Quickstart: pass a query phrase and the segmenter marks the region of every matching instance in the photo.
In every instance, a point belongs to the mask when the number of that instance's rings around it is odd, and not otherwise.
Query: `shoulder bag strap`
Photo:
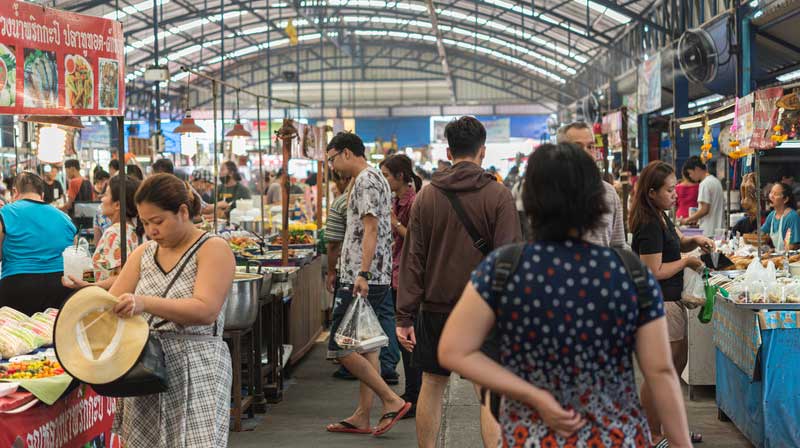
[[[203,234],[198,240],[187,252],[182,259],[178,268],[161,296],[165,298],[166,297],[184,270],[189,261],[199,249],[209,238],[206,237],[207,234]],[[155,328],[159,328],[168,323],[168,320],[164,320],[152,326]],[[155,316],[151,315],[150,322],[151,324]],[[216,322],[215,324],[215,336],[216,334]]]
[[[497,251],[497,255],[494,274],[491,286],[493,294],[501,294],[505,288],[510,277],[516,272],[525,244],[526,243],[516,243],[503,247]]]
[[[457,215],[460,221],[467,231],[473,242],[473,246],[481,252],[485,256],[489,254],[492,250],[491,246],[485,238],[483,238],[468,217],[460,201],[455,193],[437,187],[447,198]]]
[[[633,279],[637,293],[638,301],[637,301],[639,310],[645,309],[650,307],[654,298],[650,290],[647,279],[647,269],[636,255],[632,252],[625,249],[617,248],[612,248],[617,254],[623,263],[627,272]]]
[[[509,279],[516,271],[526,243],[515,243],[503,247],[498,250],[494,268],[495,268],[491,286],[492,294],[497,295],[501,294],[505,288]],[[487,388],[481,387],[481,401],[489,406],[492,413],[496,418],[499,414],[499,395],[489,396],[490,392]]]

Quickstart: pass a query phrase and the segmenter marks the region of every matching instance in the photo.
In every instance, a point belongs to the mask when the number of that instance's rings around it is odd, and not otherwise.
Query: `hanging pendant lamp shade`
[[[42,124],[50,124],[70,128],[75,128],[80,129],[84,128],[79,117],[69,116],[51,116],[31,115],[23,118],[21,121],[26,122]]]
[[[180,134],[199,133],[205,133],[205,131],[195,123],[195,120],[191,116],[191,111],[187,110],[186,114],[181,123],[173,132]]]
[[[236,123],[232,129],[225,135],[228,137],[243,137],[248,138],[252,137],[252,134],[244,128],[239,119],[237,119]]]

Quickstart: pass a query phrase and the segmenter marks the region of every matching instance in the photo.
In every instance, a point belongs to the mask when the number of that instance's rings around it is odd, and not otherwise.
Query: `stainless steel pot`
[[[237,273],[232,285],[231,289],[227,296],[224,310],[225,322],[225,330],[242,330],[251,327],[255,321],[257,317],[259,309],[259,301],[263,280],[263,274],[249,274]]]
[[[264,226],[263,221],[259,220],[254,220],[252,221],[243,221],[240,223],[240,227],[245,230],[249,232],[260,236],[264,236]]]

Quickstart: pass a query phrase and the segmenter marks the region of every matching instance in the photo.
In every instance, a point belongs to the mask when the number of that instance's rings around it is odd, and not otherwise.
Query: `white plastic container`
[[[84,271],[91,268],[91,259],[86,249],[82,247],[69,246],[62,253],[64,261],[64,278],[68,283],[72,283],[68,276],[72,276],[78,279],[82,279]]]

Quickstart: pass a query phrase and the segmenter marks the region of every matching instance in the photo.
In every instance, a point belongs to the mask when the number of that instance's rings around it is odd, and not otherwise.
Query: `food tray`
[[[793,311],[800,311],[800,303],[743,303],[737,302],[717,294],[718,301],[721,298],[728,301],[738,308],[742,309],[759,310],[769,310],[782,311],[786,310]]]
[[[287,248],[297,250],[303,249],[306,250],[311,250],[316,249],[317,245],[315,244],[289,244]],[[266,245],[268,250],[282,250],[283,245],[271,244]]]

